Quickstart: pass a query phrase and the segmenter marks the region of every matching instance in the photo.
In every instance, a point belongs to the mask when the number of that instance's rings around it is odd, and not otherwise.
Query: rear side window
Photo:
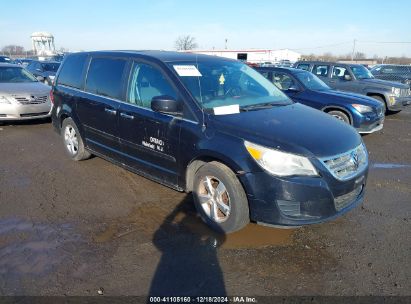
[[[314,65],[312,72],[314,74],[318,76],[326,77],[328,75],[329,67],[328,65]]]
[[[125,65],[126,67],[126,61],[121,59],[101,58],[93,58],[91,61],[88,72],[87,77],[85,90],[88,92],[103,96],[112,98],[117,99],[121,99],[122,85],[122,81]]]
[[[302,69],[303,70],[308,71],[310,66],[309,64],[299,64],[297,67],[298,69]]]
[[[82,76],[85,63],[87,58],[87,54],[78,54],[74,55],[70,55],[65,59],[57,81],[57,83],[63,85],[79,89],[82,87]]]

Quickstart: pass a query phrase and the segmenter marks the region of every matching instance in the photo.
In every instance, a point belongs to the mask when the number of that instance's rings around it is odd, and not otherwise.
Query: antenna
[[[200,76],[197,76],[198,83],[200,96],[201,107],[202,117],[202,131],[204,131],[206,127],[205,122],[205,115],[204,111],[203,104],[202,90],[200,80]],[[196,52],[196,67],[199,71],[198,62],[198,55]]]

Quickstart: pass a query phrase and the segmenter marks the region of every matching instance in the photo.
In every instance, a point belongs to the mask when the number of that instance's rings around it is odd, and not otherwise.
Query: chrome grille
[[[47,102],[47,100],[48,96],[46,95],[42,96],[33,96],[29,97],[19,96],[14,96],[15,100],[19,103],[23,105],[39,104]]]
[[[411,90],[407,88],[405,89],[400,89],[400,97],[407,97],[411,95]]]
[[[347,180],[357,175],[363,171],[367,167],[368,163],[368,155],[365,146],[362,144],[356,148],[345,153],[331,157],[325,158],[320,159],[325,166],[334,177],[339,180]]]

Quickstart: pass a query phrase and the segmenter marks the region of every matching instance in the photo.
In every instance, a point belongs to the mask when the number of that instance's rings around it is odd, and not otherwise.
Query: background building
[[[291,50],[287,49],[274,50],[264,49],[256,49],[234,50],[229,50],[225,49],[223,50],[195,50],[185,51],[187,52],[211,55],[246,61],[248,62],[260,64],[261,63],[274,63],[278,62],[282,60],[288,60],[291,62],[295,62],[299,60],[301,56],[301,54]]]

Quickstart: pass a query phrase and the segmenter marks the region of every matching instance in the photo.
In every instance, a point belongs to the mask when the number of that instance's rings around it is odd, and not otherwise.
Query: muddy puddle
[[[63,225],[54,227],[44,224],[37,224],[22,219],[12,218],[10,219],[4,219],[0,220],[0,275],[5,275],[9,277],[17,276],[21,274],[27,274],[40,275],[48,273],[56,266],[60,264],[68,257],[68,253],[61,249],[68,243],[78,243],[81,237],[72,232],[72,228],[68,225]]]
[[[205,240],[213,246],[226,249],[259,248],[270,246],[285,246],[292,243],[292,234],[296,230],[272,228],[251,223],[241,230],[237,232],[227,235],[223,235],[215,232],[209,228],[197,215],[195,210],[192,206],[192,202],[188,202],[180,205],[171,212],[166,206],[148,203],[145,207],[139,207],[133,210],[127,217],[118,219],[110,223],[100,232],[95,235],[94,242],[101,243],[116,240],[127,236],[142,243],[151,242],[155,243],[160,240],[166,241],[167,239],[171,241],[177,237],[183,237],[189,240]]]

